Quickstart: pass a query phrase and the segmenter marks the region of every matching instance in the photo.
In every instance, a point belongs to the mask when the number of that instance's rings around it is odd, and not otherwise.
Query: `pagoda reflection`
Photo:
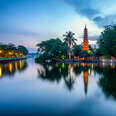
[[[85,94],[87,94],[88,86],[88,82],[89,72],[83,72],[84,85]]]

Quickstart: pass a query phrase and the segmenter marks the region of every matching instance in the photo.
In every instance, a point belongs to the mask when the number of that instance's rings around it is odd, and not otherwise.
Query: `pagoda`
[[[87,50],[88,51],[89,50],[88,37],[88,31],[86,27],[86,24],[85,26],[84,33],[83,46],[82,50]]]

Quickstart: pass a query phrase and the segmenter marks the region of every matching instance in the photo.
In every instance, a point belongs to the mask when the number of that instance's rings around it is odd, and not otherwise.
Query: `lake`
[[[80,64],[76,63],[68,64],[62,63],[44,64],[34,63],[34,59],[30,59],[26,60],[16,61],[8,63],[3,64],[2,62],[0,65],[0,116],[10,115],[13,116],[19,115],[20,116],[24,115],[29,116],[35,115],[40,116],[104,116],[116,116],[116,68],[112,63],[109,67],[104,64],[99,65],[95,64],[88,64],[82,63]]]

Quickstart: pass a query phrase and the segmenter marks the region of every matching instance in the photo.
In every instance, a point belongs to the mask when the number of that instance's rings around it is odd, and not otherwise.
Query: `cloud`
[[[101,13],[98,11],[100,10],[95,8],[97,7],[94,7],[92,3],[94,3],[92,1],[94,0],[88,0],[90,1],[84,0],[64,0],[65,2],[75,8],[76,12],[83,16],[83,15],[91,19],[92,18],[97,14]]]
[[[100,12],[96,10],[91,8],[83,8],[85,9],[80,9],[79,13],[80,11],[80,15],[81,14],[89,18],[90,19],[94,16]]]
[[[74,8],[76,12],[82,16],[86,17],[90,20],[91,20],[95,23],[100,27],[103,27],[105,25],[115,24],[116,22],[116,18],[115,11],[116,13],[116,8],[114,9],[115,4],[116,6],[115,0],[108,1],[104,0],[99,1],[97,0],[88,0],[90,1],[84,0],[64,0],[64,2],[68,4]],[[112,6],[111,8],[108,6]]]
[[[93,19],[95,23],[101,27],[102,26],[109,25],[116,24],[116,15],[108,15],[110,16],[106,16],[104,17],[98,16]]]

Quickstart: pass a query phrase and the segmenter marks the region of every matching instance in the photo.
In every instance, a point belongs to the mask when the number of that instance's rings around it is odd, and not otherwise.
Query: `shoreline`
[[[54,59],[52,60],[48,60],[44,61],[47,63],[51,62],[55,62],[64,63],[62,62],[67,63],[92,63],[105,64],[115,64],[116,66],[116,60],[108,59],[101,59],[97,60],[99,59],[87,60],[82,60],[72,59],[68,60],[70,59],[63,60],[59,59]]]
[[[14,61],[27,59],[27,57],[20,57],[18,58],[0,58],[0,63],[5,62]]]

